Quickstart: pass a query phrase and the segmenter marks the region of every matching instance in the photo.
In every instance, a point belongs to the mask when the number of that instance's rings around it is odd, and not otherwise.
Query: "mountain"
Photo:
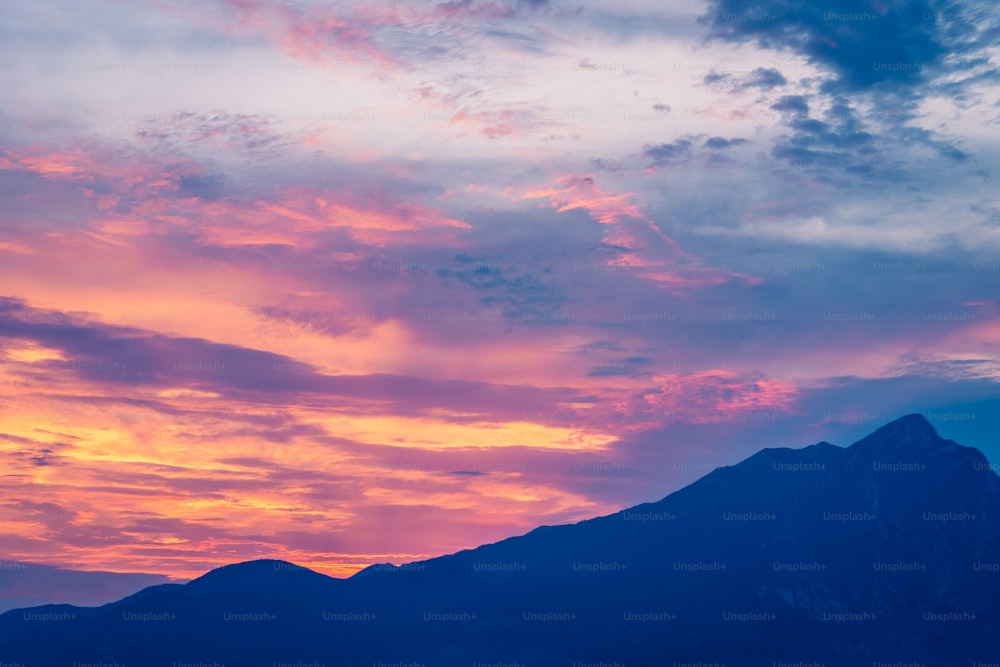
[[[351,666],[542,666],[823,665],[828,667],[876,664],[960,665],[1000,663],[1000,652],[993,637],[1000,620],[1000,480],[979,451],[941,438],[922,416],[909,414],[845,449],[824,442],[801,449],[765,449],[736,465],[720,468],[662,500],[571,525],[541,527],[523,536],[419,563],[372,566],[348,579],[333,579],[281,561],[257,561],[221,568],[183,586],[159,586],[98,609],[48,607],[0,615],[0,659],[31,665],[110,664],[178,667],[183,664]]]

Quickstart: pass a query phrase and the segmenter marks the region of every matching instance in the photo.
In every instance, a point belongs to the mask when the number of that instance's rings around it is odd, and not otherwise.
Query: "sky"
[[[71,569],[194,577],[213,567],[254,558],[283,558],[340,577],[373,563],[418,560],[650,501],[767,446],[847,445],[899,415],[923,412],[941,433],[1000,461],[1000,73],[1000,18],[991,2],[782,1],[396,0],[379,4],[287,0],[39,0],[4,6],[0,26],[0,559]]]

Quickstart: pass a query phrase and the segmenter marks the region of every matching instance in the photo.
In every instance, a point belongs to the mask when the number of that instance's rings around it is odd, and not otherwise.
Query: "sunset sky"
[[[904,413],[924,412],[942,434],[1000,459],[1000,18],[993,3],[712,1],[400,0],[379,4],[246,0],[41,0],[3,5],[0,26],[0,559],[96,570],[192,577],[220,564],[277,557],[343,577],[371,563],[425,558],[660,498],[718,466],[732,464],[765,446],[845,445]]]

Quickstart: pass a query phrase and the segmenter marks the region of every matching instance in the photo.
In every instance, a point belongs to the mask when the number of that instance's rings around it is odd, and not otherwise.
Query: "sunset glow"
[[[909,412],[968,414],[941,428],[995,458],[1000,369],[999,87],[995,78],[927,61],[927,89],[855,76],[845,57],[704,19],[705,3],[566,4],[533,0],[360,4],[242,0],[108,0],[92,11],[62,0],[8,6],[0,23],[4,101],[0,134],[0,558],[82,570],[157,573],[184,580],[240,560],[277,557],[341,577],[374,563],[402,563],[493,542],[543,525],[578,521],[661,497],[715,466],[771,445],[800,447],[823,439],[845,443],[878,423]]]

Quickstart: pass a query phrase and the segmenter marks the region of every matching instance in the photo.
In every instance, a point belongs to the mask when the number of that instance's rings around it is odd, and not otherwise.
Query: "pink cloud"
[[[778,418],[778,413],[790,413],[794,407],[797,390],[792,386],[773,379],[740,374],[724,370],[708,370],[685,375],[663,375],[654,377],[657,387],[648,391],[634,405],[652,414],[663,416],[662,422],[677,421],[691,423],[730,423],[753,419]],[[640,428],[656,426],[658,419],[646,422],[636,421]]]
[[[404,65],[400,60],[376,44],[372,33],[379,27],[400,24],[400,19],[395,8],[357,5],[349,9],[335,10],[329,7],[309,6],[265,2],[257,0],[215,0],[214,4],[192,9],[179,10],[176,6],[168,5],[169,9],[183,12],[192,19],[202,21],[229,32],[246,31],[255,33],[291,57],[314,64],[325,64],[331,60],[381,69],[393,69]],[[212,17],[206,10],[223,10]]]
[[[561,212],[583,209],[593,218],[607,227],[604,240],[606,244],[624,249],[613,259],[609,261],[609,265],[637,270],[637,275],[677,291],[687,288],[726,283],[734,279],[747,284],[754,284],[760,281],[745,275],[711,270],[698,270],[696,259],[684,251],[657,226],[643,211],[637,195],[628,192],[611,194],[604,191],[592,175],[567,175],[557,178],[553,186],[530,189],[520,195],[522,199],[547,199]]]
[[[569,175],[558,178],[555,185],[545,188],[530,189],[521,196],[525,199],[547,198],[556,206],[559,213],[582,208],[603,224],[614,224],[629,218],[645,220],[646,218],[636,200],[636,195],[625,193],[614,195],[604,193],[592,176]]]

